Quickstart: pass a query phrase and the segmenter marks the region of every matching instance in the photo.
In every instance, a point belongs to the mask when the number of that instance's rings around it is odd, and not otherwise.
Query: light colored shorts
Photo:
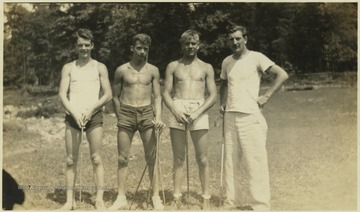
[[[178,108],[188,113],[190,113],[200,107],[204,102],[204,100],[192,100],[174,99],[174,105]],[[206,112],[202,114],[195,120],[195,121],[190,124],[190,131],[198,130],[209,129],[209,118],[207,112]],[[181,130],[185,130],[185,125],[177,121],[174,115],[173,115],[169,117],[169,128],[179,129]]]

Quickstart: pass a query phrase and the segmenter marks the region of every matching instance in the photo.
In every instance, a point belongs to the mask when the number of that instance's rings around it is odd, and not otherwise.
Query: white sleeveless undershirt
[[[70,87],[69,100],[72,107],[77,108],[78,111],[82,112],[87,109],[91,109],[97,102],[99,98],[100,86],[100,82],[98,68],[97,70],[98,63],[95,59],[90,62],[84,67],[76,67],[76,61],[73,62],[72,69],[70,73]]]

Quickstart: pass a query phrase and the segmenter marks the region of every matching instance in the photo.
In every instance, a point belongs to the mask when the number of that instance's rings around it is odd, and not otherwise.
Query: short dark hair
[[[141,42],[142,44],[150,46],[151,44],[151,39],[149,35],[143,33],[139,33],[141,34],[138,34],[134,36],[133,35],[132,41],[132,45],[135,45],[137,41]]]
[[[197,38],[199,41],[200,43],[200,33],[197,31],[192,29],[188,29],[190,30],[186,30],[181,36],[180,41],[182,43],[188,39],[194,37],[192,38]]]
[[[92,31],[88,29],[80,28],[76,33],[77,38],[81,38],[89,40],[91,40],[92,43],[94,38],[93,37]]]
[[[228,34],[229,34],[233,33],[237,31],[241,31],[243,36],[245,36],[243,37],[247,36],[247,32],[248,34],[246,27],[239,25],[234,25],[230,26],[228,30]]]

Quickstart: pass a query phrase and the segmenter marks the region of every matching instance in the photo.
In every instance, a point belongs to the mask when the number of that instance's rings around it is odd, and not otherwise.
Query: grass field
[[[321,88],[313,90],[295,91],[282,91],[272,98],[263,111],[269,126],[267,146],[268,151],[271,187],[271,204],[273,210],[357,210],[357,87],[351,87],[347,88]],[[65,185],[65,163],[64,126],[62,116],[47,119],[33,118],[24,119],[18,118],[7,118],[3,120],[3,166],[17,181],[20,185],[47,186],[39,190],[24,189],[26,195],[24,205],[14,207],[21,210],[58,209],[65,201],[65,191],[53,187]],[[106,184],[110,189],[104,193],[105,206],[110,206],[116,197],[116,177],[117,159],[116,136],[116,118],[111,114],[105,114],[103,149],[103,156]],[[211,180],[212,207],[216,210],[221,209],[219,205],[220,189],[221,127],[221,119],[218,113],[218,103],[210,111],[209,151]],[[145,203],[148,195],[146,191],[150,182],[146,179],[142,182],[139,193],[134,193],[145,165],[142,146],[137,135],[132,147],[128,181],[128,198],[130,203],[134,199],[134,209],[149,209]],[[162,185],[165,191],[166,209],[172,209],[170,205],[172,198],[172,153],[169,138],[169,131],[167,127],[161,137],[160,156],[162,172]],[[200,209],[200,187],[193,149],[190,144],[190,203],[183,209],[196,210]],[[89,186],[93,185],[92,169],[90,164],[88,147],[87,143],[83,143],[83,185]],[[94,209],[94,190],[83,190],[83,202],[78,209]],[[166,124],[169,111],[164,107],[163,118]],[[184,181],[183,191],[186,192],[186,185]],[[4,92],[4,103],[6,96]]]

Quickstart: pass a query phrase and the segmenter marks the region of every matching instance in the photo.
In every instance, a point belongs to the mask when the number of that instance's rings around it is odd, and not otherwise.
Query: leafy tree
[[[181,57],[179,38],[186,29],[197,29],[202,35],[199,57],[205,61],[211,63],[218,73],[223,59],[231,53],[226,44],[227,37],[226,32],[229,25],[235,23],[247,26],[249,30],[249,38],[248,47],[253,50],[263,52],[287,70],[295,73],[325,71],[329,70],[334,71],[356,70],[357,64],[357,3],[244,3],[238,2],[228,3],[124,3],[31,3],[33,10],[29,11],[24,8],[21,3],[4,3],[6,19],[4,26],[4,85],[20,85],[24,86],[29,83],[54,86],[58,86],[62,65],[76,58],[74,46],[75,40],[75,33],[78,28],[88,28],[93,31],[95,39],[95,47],[93,51],[93,57],[107,65],[111,80],[116,67],[130,60],[131,55],[130,48],[132,36],[138,33],[148,33],[152,39],[152,45],[149,56],[149,62],[159,67],[162,76],[168,63]]]
[[[181,34],[186,30],[190,28],[189,17],[191,11],[188,3],[162,3],[160,4],[152,4],[149,9],[145,16],[145,17],[149,17],[145,22],[148,27],[148,33],[152,38],[153,42],[151,50],[151,54],[149,56],[149,60],[154,62],[154,64],[158,66],[163,77],[167,64],[171,61],[179,59],[182,55],[181,51],[180,40]]]
[[[190,9],[189,20],[189,28],[195,29],[201,33],[201,46],[199,55],[203,60],[212,64],[218,74],[219,72],[221,64],[224,57],[231,53],[226,44],[227,39],[226,34],[227,29],[230,24],[238,24],[249,25],[253,22],[255,5],[247,3],[193,3],[188,5]]]
[[[324,3],[319,6],[319,12],[323,15],[323,20],[322,24],[326,29],[327,33],[324,35],[324,39],[323,54],[325,62],[325,67],[329,70],[333,71],[340,70],[356,70],[357,64],[357,5],[353,3],[346,4],[342,4]]]
[[[140,32],[141,23],[140,21],[141,17],[141,13],[146,10],[147,5],[137,4],[112,4],[107,8],[109,16],[107,18],[107,22],[108,24],[106,32],[104,35],[104,40],[100,43],[102,50],[99,52],[108,66],[111,79],[115,70],[118,66],[126,62],[130,59],[130,51],[131,37],[136,33]]]
[[[16,80],[17,83],[21,83],[23,86],[26,84],[27,78],[29,50],[31,49],[31,30],[29,27],[29,22],[30,12],[25,9],[25,8],[18,4],[5,4],[7,17],[6,27],[9,31],[8,33],[9,37],[5,43],[8,51],[5,55],[11,56],[4,59],[5,67],[9,67],[11,69],[5,69],[4,72],[5,79],[9,79]],[[8,74],[9,70],[12,74]]]

